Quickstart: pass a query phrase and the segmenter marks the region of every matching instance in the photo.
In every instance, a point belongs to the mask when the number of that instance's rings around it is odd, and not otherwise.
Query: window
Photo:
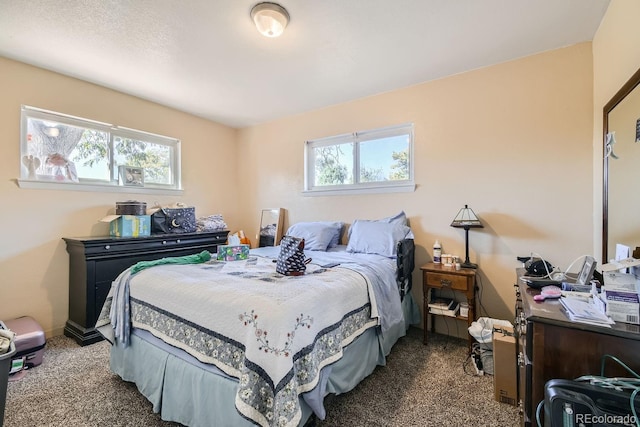
[[[413,124],[405,124],[396,126],[318,139],[305,142],[305,193],[322,195],[336,193],[356,193],[414,191],[415,187],[413,179]]]
[[[180,169],[180,141],[176,139],[140,131],[27,106],[23,106],[21,113],[21,174],[20,185],[27,187],[37,184],[61,184],[119,188],[123,186],[132,185],[130,180],[123,179],[122,173],[131,168],[141,171],[143,176],[134,186],[140,187],[141,181],[145,190],[181,190]]]

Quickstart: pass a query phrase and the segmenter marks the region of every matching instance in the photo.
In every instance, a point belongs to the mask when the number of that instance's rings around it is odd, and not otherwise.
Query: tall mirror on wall
[[[261,215],[258,239],[258,246],[260,247],[273,246],[278,245],[283,235],[284,209],[280,208],[274,209],[265,209],[261,211]]]
[[[640,198],[637,191],[640,180],[640,68],[605,106],[603,113],[604,154],[603,169],[603,237],[602,243],[603,263],[616,258],[616,245],[620,244],[629,247],[631,251],[640,246],[640,220],[637,215],[640,210]]]

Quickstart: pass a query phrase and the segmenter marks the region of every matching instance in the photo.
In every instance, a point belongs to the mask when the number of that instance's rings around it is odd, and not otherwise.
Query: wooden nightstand
[[[428,318],[431,317],[431,331],[435,333],[435,327],[434,316],[444,316],[437,314],[433,314],[429,312],[430,292],[433,289],[449,289],[454,292],[465,293],[468,305],[468,317],[463,317],[458,314],[454,319],[465,320],[468,328],[475,319],[475,296],[476,284],[475,280],[476,274],[476,269],[466,269],[456,270],[452,267],[445,267],[440,264],[428,263],[419,268],[423,271],[423,285],[424,303],[423,307],[424,325],[424,335],[423,342],[426,346],[428,339]],[[474,340],[468,333],[469,351]],[[442,295],[450,298],[453,295]]]

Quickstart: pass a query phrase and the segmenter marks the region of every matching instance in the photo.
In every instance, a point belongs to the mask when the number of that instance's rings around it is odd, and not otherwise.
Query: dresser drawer
[[[159,251],[174,251],[186,249],[201,248],[205,249],[210,246],[215,246],[226,243],[227,237],[227,232],[217,234],[209,233],[196,233],[180,235],[169,235],[145,237],[132,239],[119,239],[115,238],[110,240],[90,243],[84,245],[84,254],[87,259],[96,259],[117,256],[127,256],[138,253],[147,253]]]
[[[468,281],[466,276],[461,276],[453,274],[442,273],[426,272],[425,275],[425,279],[426,285],[430,287],[441,288],[449,288],[457,290],[466,291],[468,288]]]

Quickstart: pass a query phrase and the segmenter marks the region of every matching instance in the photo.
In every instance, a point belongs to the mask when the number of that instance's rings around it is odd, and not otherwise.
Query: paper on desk
[[[640,265],[640,259],[636,259],[631,257],[624,259],[610,262],[601,266],[601,271],[613,271]]]
[[[623,245],[618,243],[617,245],[616,243],[616,249],[615,260],[618,261],[629,258],[631,254],[631,250],[629,246]]]
[[[564,297],[569,298],[575,298],[585,302],[589,302],[592,298],[592,294],[588,292],[570,291],[561,291],[561,295]]]
[[[593,303],[587,302],[574,298],[561,298],[561,303],[565,309],[565,312],[572,321],[606,327],[611,327],[615,322],[599,310],[597,308]]]
[[[628,246],[621,244],[617,243],[615,249],[616,247],[615,258],[615,262],[620,262],[620,261],[628,259],[631,255],[631,248]],[[623,268],[619,270],[619,271],[623,273],[629,273],[629,269],[627,268]]]

